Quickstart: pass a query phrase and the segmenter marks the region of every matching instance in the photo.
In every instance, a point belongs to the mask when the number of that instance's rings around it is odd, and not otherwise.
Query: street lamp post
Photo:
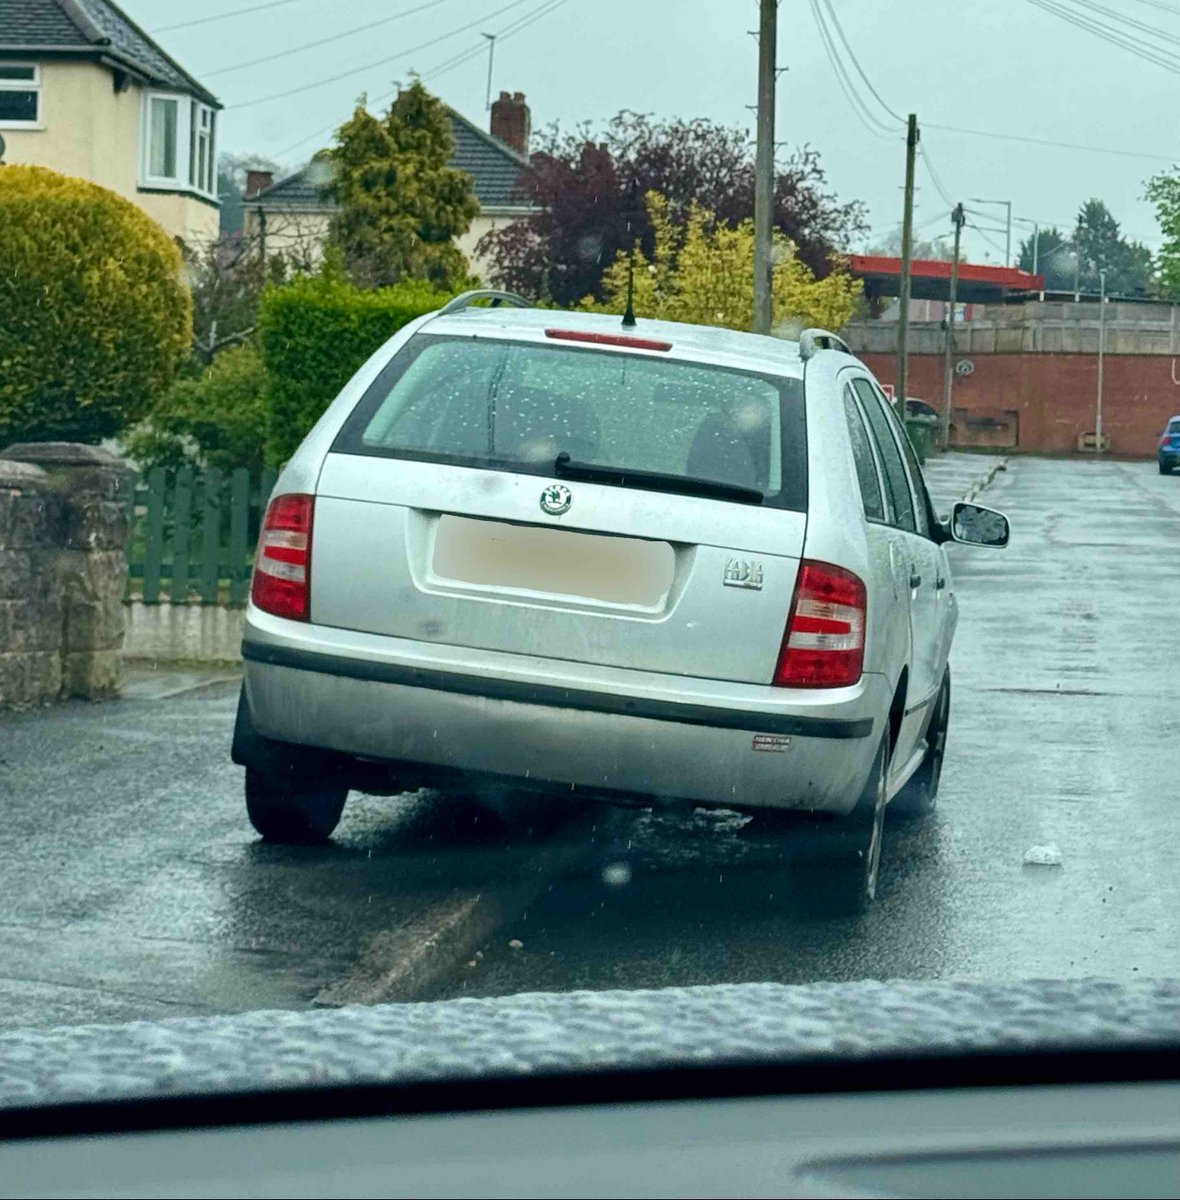
[[[1011,266],[1012,217],[1012,201],[990,199],[974,198],[969,202],[974,203],[1004,206],[1007,212],[1006,239],[1006,251],[1005,266]]]
[[[1100,270],[1100,307],[1097,373],[1096,422],[1095,454],[1100,454],[1102,450],[1102,434],[1104,363],[1106,320],[1106,270]]]

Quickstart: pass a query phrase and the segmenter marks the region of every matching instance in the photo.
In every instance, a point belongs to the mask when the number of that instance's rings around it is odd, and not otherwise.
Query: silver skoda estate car
[[[975,505],[959,505],[944,523],[936,519],[907,437],[870,373],[833,334],[808,330],[797,343],[714,328],[534,308],[501,293],[470,293],[402,329],[361,368],[315,426],[280,476],[260,536],[243,648],[245,676],[232,752],[245,769],[248,816],[265,839],[312,842],[332,834],[350,788],[377,794],[482,781],[548,787],[555,805],[580,797],[797,811],[800,879],[859,905],[875,891],[886,803],[921,811],[933,806],[947,733],[956,602],[943,542],[1007,543],[1007,519]]]

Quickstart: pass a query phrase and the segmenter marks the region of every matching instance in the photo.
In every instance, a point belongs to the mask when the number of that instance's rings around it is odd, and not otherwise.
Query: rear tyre
[[[305,845],[321,843],[329,839],[340,821],[349,789],[342,784],[330,783],[314,786],[277,783],[254,768],[247,767],[245,793],[247,812],[252,825],[265,841],[282,844]]]
[[[813,912],[851,916],[864,911],[876,897],[880,868],[887,791],[888,739],[887,734],[882,740],[863,790],[853,810],[846,817],[808,823],[796,832],[790,875],[791,889],[796,903]]]
[[[951,695],[951,676],[949,665],[946,670],[926,734],[927,752],[922,764],[890,803],[890,812],[904,818],[918,818],[929,815],[935,809],[948,736]]]
[[[1166,463],[1163,459],[1159,459],[1159,473],[1162,475],[1170,475],[1173,470],[1173,466],[1170,462]]]

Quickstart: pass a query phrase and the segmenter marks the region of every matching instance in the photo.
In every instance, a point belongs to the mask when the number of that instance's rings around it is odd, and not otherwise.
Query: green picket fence
[[[263,514],[278,473],[268,469],[255,481],[244,467],[226,473],[212,467],[197,477],[190,467],[172,471],[156,467],[142,477],[132,499],[128,555],[130,568],[127,595],[148,604],[186,603],[244,605],[247,597],[255,547]]]

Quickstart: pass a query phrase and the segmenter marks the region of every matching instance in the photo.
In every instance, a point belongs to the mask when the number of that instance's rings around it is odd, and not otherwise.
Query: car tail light
[[[306,494],[288,494],[275,497],[268,506],[260,535],[253,576],[251,596],[254,605],[267,613],[294,620],[309,621],[310,559],[314,497]]]
[[[1170,446],[1171,442],[1171,433],[1166,433],[1161,436],[1159,444],[1160,447]]]
[[[791,609],[773,678],[773,685],[787,687],[839,687],[856,683],[862,675],[866,629],[867,602],[865,585],[855,574],[840,567],[821,562],[803,560],[800,565]]]

